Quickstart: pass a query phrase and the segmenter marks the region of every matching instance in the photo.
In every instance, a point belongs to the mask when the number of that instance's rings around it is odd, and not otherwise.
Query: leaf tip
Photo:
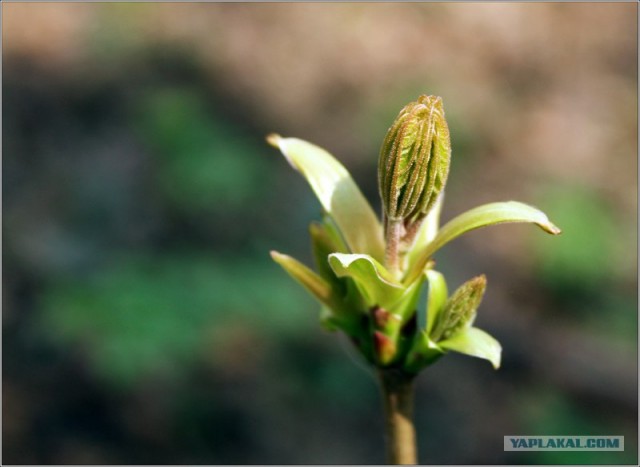
[[[496,352],[489,360],[494,370],[499,370],[501,366],[502,356],[502,347],[499,342],[496,341],[497,346],[497,350]]]
[[[501,351],[500,351],[497,356],[491,359],[490,362],[494,370],[499,370],[501,366]]]
[[[541,226],[545,231],[553,235],[558,235],[562,233],[562,230],[558,227],[549,221],[547,224]]]
[[[266,140],[270,145],[276,148],[280,148],[280,142],[282,138],[279,134],[275,133],[270,133],[272,134],[267,135]]]
[[[478,287],[482,287],[482,288],[486,287],[487,281],[486,275],[484,274],[479,274],[481,275],[475,277],[469,281],[473,286]]]
[[[271,258],[276,262],[278,262],[279,263],[282,259],[286,257],[286,255],[284,255],[275,250],[271,250],[270,253]]]

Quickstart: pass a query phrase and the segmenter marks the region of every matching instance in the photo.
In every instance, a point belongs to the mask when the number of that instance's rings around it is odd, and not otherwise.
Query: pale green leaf
[[[441,348],[484,359],[489,360],[495,369],[500,368],[502,349],[500,343],[490,335],[484,331],[475,327],[469,327],[449,338],[437,343]]]
[[[326,306],[322,306],[320,313],[320,323],[327,331],[334,332],[340,329],[339,320],[330,308]]]
[[[437,344],[430,339],[426,331],[422,330],[416,334],[406,358],[403,366],[405,370],[413,373],[417,373],[423,368],[433,363],[446,352]]]
[[[276,134],[268,136],[268,142],[281,150],[291,165],[305,177],[325,210],[335,221],[350,249],[354,253],[368,254],[381,262],[384,256],[384,248],[382,228],[377,216],[344,166],[325,150],[308,142],[295,138],[283,138]]]
[[[309,230],[312,246],[312,250],[315,262],[317,272],[339,295],[343,296],[346,292],[346,284],[344,280],[337,277],[330,266],[328,260],[328,256],[332,253],[340,251],[328,230],[325,223],[314,222],[309,225]]]
[[[364,298],[368,306],[376,305],[388,309],[401,300],[404,294],[407,289],[396,281],[388,270],[373,258],[367,255],[355,254],[346,254],[334,253],[329,256],[329,263],[335,273],[338,277],[349,277],[353,279]]]
[[[418,253],[418,260],[412,265],[407,277],[408,283],[416,279],[421,273],[434,253],[448,242],[469,231],[483,227],[503,223],[534,223],[547,232],[554,235],[561,233],[560,229],[553,224],[543,212],[531,206],[515,201],[489,203],[470,210],[458,216],[442,227],[434,239]]]
[[[426,275],[429,286],[427,304],[427,320],[425,328],[427,335],[431,335],[433,327],[437,320],[438,316],[444,308],[448,298],[448,294],[447,285],[444,276],[440,273],[434,270],[427,270]]]
[[[420,227],[414,241],[410,248],[407,256],[408,262],[411,265],[415,263],[419,257],[419,253],[434,239],[438,232],[440,216],[444,197],[444,190],[437,199],[434,205],[425,218]]]
[[[298,282],[316,298],[323,304],[334,310],[338,309],[340,304],[335,296],[331,287],[326,281],[306,266],[290,256],[279,253],[275,251],[271,251],[271,256],[273,260],[283,267],[288,274]]]
[[[421,294],[422,286],[426,276],[422,276],[409,286],[406,289],[403,295],[399,301],[391,305],[394,312],[400,314],[403,318],[402,323],[406,322],[416,311]]]
[[[350,252],[334,220],[325,212],[322,216],[322,224],[325,231],[326,231],[334,245],[334,249],[332,252],[346,253]]]

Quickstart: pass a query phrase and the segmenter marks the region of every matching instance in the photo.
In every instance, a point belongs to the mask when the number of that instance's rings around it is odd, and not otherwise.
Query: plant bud
[[[449,132],[441,97],[421,95],[418,100],[407,105],[402,109],[388,131],[381,148],[378,169],[378,184],[386,217],[391,220],[405,220],[405,226],[425,217],[436,201],[446,182],[449,170],[451,149]]]
[[[434,327],[431,337],[434,342],[449,338],[466,326],[472,324],[476,315],[476,311],[479,306],[484,294],[486,287],[486,277],[482,275],[469,280],[457,289],[447,302],[444,309],[440,315],[438,321]]]

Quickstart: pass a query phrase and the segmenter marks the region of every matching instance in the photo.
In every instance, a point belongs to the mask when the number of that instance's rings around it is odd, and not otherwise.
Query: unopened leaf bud
[[[382,365],[386,365],[391,362],[396,355],[397,348],[397,344],[390,338],[381,332],[379,331],[374,331],[373,336],[374,349],[378,363]]]
[[[451,149],[449,132],[441,97],[421,95],[418,100],[407,105],[402,109],[388,131],[381,148],[378,169],[378,184],[386,217],[391,220],[404,220],[406,225],[426,216],[435,203],[446,182],[449,170]]]
[[[475,318],[477,309],[481,303],[486,287],[486,277],[482,275],[469,280],[457,289],[447,302],[444,309],[440,315],[431,335],[432,340],[435,342],[448,338],[455,334],[463,328],[472,324]]]

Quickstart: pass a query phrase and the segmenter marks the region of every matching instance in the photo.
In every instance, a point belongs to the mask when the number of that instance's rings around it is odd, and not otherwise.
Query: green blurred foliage
[[[544,193],[540,200],[540,205],[548,206],[548,215],[562,226],[563,233],[552,242],[541,236],[531,236],[535,272],[540,282],[548,292],[548,296],[558,305],[553,307],[555,314],[564,312],[566,318],[573,316],[578,317],[581,326],[632,343],[637,340],[637,300],[634,284],[627,281],[635,256],[627,249],[631,242],[626,241],[628,236],[633,236],[634,225],[616,217],[616,210],[597,191],[581,186],[557,185]]]
[[[617,229],[620,224],[615,218],[613,209],[594,191],[583,187],[563,187],[557,186],[547,191],[539,203],[547,207],[548,215],[562,224],[563,234],[553,242],[536,239],[536,266],[542,281],[559,293],[581,292],[586,293],[597,289],[604,281],[618,279],[618,265],[621,259],[619,254]]]
[[[564,436],[578,435],[583,436],[605,436],[624,435],[620,430],[622,425],[619,420],[605,420],[566,395],[556,389],[540,386],[532,387],[521,393],[517,400],[517,405],[522,423],[522,433],[511,433],[515,435],[519,434],[549,436],[559,435]],[[636,441],[626,436],[625,441],[625,451],[614,452],[596,451],[589,452],[585,451],[547,451],[512,453],[517,459],[517,463],[534,464],[589,465],[598,464],[631,464],[635,462],[636,456],[633,446]]]
[[[220,258],[205,252],[166,252],[161,255],[147,256],[132,253],[112,260],[112,265],[82,280],[55,283],[43,297],[43,331],[55,338],[59,345],[70,345],[86,349],[98,373],[105,381],[128,387],[156,373],[175,378],[180,376],[197,362],[204,360],[214,364],[223,364],[230,356],[225,350],[225,330],[233,336],[233,327],[242,326],[256,339],[255,349],[246,349],[248,357],[263,347],[265,342],[279,335],[302,331],[316,317],[308,311],[319,308],[305,296],[289,285],[285,275],[273,273],[270,261],[253,258]]]
[[[273,339],[278,333],[301,332],[305,323],[314,322],[318,306],[302,293],[289,285],[288,279],[273,267],[265,250],[252,254],[251,247],[235,253],[238,245],[212,244],[208,247],[201,239],[184,251],[167,249],[145,252],[116,249],[104,267],[84,276],[63,279],[52,282],[40,302],[43,309],[42,330],[60,345],[86,349],[96,371],[104,380],[129,388],[148,377],[158,373],[176,377],[201,360],[219,364],[230,356],[216,351],[217,345],[224,349],[225,329],[240,325],[261,340]],[[217,231],[250,226],[237,221],[253,217],[254,206],[266,195],[269,167],[261,156],[266,151],[252,142],[256,140],[237,126],[223,121],[208,105],[207,97],[192,86],[151,86],[133,102],[132,130],[153,156],[151,188],[158,191],[152,201],[167,207],[191,224],[199,223],[203,234],[220,235]],[[90,216],[81,216],[87,226],[115,217],[119,204],[107,202],[113,197],[109,191],[95,191],[96,183],[82,183],[78,187],[92,194]],[[249,232],[255,243],[267,243],[259,234],[268,235],[268,228]],[[96,205],[107,211],[97,215]],[[87,199],[79,193],[78,199]]]
[[[206,107],[206,97],[198,93],[192,88],[163,88],[150,90],[139,98],[133,126],[141,138],[158,157],[157,178],[162,191],[169,201],[193,214],[224,210],[232,211],[253,202],[257,202],[266,189],[265,160],[259,156],[265,149],[252,144],[254,138],[242,133],[236,126],[227,123],[220,117],[214,118]]]

